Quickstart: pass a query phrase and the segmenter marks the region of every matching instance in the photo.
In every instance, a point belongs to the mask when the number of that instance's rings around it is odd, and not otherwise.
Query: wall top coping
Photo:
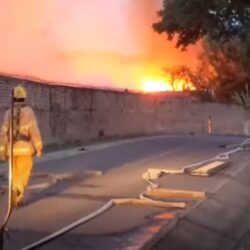
[[[109,93],[122,94],[126,94],[124,93],[131,94],[137,96],[159,97],[184,98],[190,98],[190,93],[186,92],[160,92],[148,93],[137,91],[130,90],[126,89],[115,89],[106,87],[104,88],[92,86],[82,85],[74,83],[52,82],[51,82],[34,77],[28,77],[16,75],[10,75],[2,73],[0,73],[0,80],[8,82],[19,81],[20,81],[20,84],[29,84],[33,85],[35,84],[41,86],[50,88],[55,89],[76,89],[90,91],[105,92]]]

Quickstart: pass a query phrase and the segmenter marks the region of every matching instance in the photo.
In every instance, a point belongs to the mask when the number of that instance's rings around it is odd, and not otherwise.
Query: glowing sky
[[[144,76],[148,77],[153,74],[160,74],[162,66],[167,66],[187,63],[192,66],[196,64],[196,52],[195,48],[186,53],[182,53],[175,49],[173,43],[166,42],[166,38],[155,33],[151,27],[156,17],[155,13],[160,7],[161,1],[151,0],[58,0],[1,0],[0,15],[0,30],[1,34],[0,45],[0,71],[9,74],[37,77],[46,80],[68,82],[90,85],[135,89],[140,89],[140,82]]]

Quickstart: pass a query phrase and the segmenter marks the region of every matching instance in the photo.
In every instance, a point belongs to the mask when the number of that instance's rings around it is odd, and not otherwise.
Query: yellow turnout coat
[[[13,128],[15,136],[16,126],[18,126],[18,135],[15,137],[14,135],[13,155],[16,156],[33,155],[36,151],[40,151],[42,149],[43,145],[41,136],[40,131],[38,127],[36,117],[31,107],[24,106],[24,105],[20,107],[18,112],[18,105],[16,105],[14,109],[14,118],[19,111],[18,117],[18,125],[14,124]],[[9,156],[9,139],[10,117],[10,109],[5,114],[3,123],[0,132],[0,156],[3,160]]]

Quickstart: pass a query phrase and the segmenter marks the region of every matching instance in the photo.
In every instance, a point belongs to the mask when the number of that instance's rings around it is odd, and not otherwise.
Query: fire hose
[[[28,250],[35,249],[53,240],[70,231],[79,226],[84,224],[106,212],[116,205],[132,204],[141,205],[154,205],[158,207],[166,207],[185,208],[185,203],[178,202],[169,204],[164,202],[156,201],[150,199],[146,197],[144,192],[140,195],[140,199],[113,199],[109,201],[105,204],[101,208],[90,214],[81,218],[78,220],[70,224],[51,234],[21,249],[22,250]],[[237,148],[220,154],[212,158],[194,164],[188,165],[182,168],[179,172],[185,172],[196,167],[214,160],[222,159],[224,160],[229,159],[229,156],[242,150],[244,146],[250,142],[250,138],[241,143]],[[175,173],[170,170],[166,170],[165,173]],[[165,170],[160,170],[163,172]],[[149,183],[152,185],[153,183]],[[199,194],[196,195],[200,196]],[[202,198],[203,196],[199,197]]]
[[[6,230],[6,226],[11,215],[12,211],[13,207],[12,209],[13,183],[13,119],[14,109],[13,105],[14,97],[14,90],[12,90],[11,99],[10,111],[9,122],[10,126],[9,127],[9,148],[7,146],[7,151],[9,150],[9,163],[8,176],[9,174],[8,183],[8,191],[9,189],[8,196],[8,207],[7,212],[5,216],[4,220],[0,228],[0,250],[3,250],[4,248],[4,234]]]
[[[80,219],[61,229],[51,234],[46,237],[23,248],[20,250],[27,250],[34,249],[43,245],[70,231],[75,228],[93,219],[107,211],[111,209],[115,204],[113,200],[112,200],[108,202],[102,207],[96,211]]]
[[[173,202],[169,203],[158,201],[156,201],[146,198],[145,199],[143,195],[140,195],[140,199],[113,199],[109,201],[102,207],[96,211],[88,215],[83,217],[72,223],[49,235],[21,249],[22,250],[28,250],[35,249],[53,240],[70,231],[79,226],[84,224],[110,210],[113,206],[118,205],[147,205],[159,207],[164,208],[168,207],[181,208],[185,208],[185,203],[181,202]]]
[[[108,202],[102,207],[96,211],[88,215],[83,217],[76,221],[38,241],[35,242],[21,249],[22,250],[29,250],[37,248],[47,243],[68,232],[81,225],[82,225],[106,212],[116,205],[129,204],[127,203],[134,204],[142,204],[147,205],[147,200],[151,205],[153,204],[159,207],[159,206],[166,207],[166,203],[152,200],[147,198],[143,192],[140,196],[140,199],[113,199]],[[223,159],[224,160],[229,159],[230,155],[234,154],[242,150],[245,145],[250,142],[250,138],[241,143],[237,148],[220,154],[212,158],[193,164],[185,166],[181,170],[183,173],[191,169],[214,160],[219,160]],[[172,203],[172,206],[175,207],[184,208],[186,203]],[[201,194],[197,193],[196,196],[201,198],[205,198]],[[171,204],[168,206],[171,207]],[[160,170],[163,171],[165,170]]]
[[[207,159],[206,160],[191,164],[185,166],[180,169],[176,170],[168,169],[148,169],[148,171],[143,174],[143,179],[151,185],[148,188],[149,190],[154,189],[159,187],[157,183],[156,183],[151,180],[157,180],[162,174],[173,175],[185,174],[200,166],[217,160],[221,161],[224,160],[224,161],[229,159],[231,155],[243,150],[245,145],[250,144],[250,139],[246,139],[241,143],[239,144],[229,145],[229,149],[232,146],[237,148],[219,154],[214,157]]]

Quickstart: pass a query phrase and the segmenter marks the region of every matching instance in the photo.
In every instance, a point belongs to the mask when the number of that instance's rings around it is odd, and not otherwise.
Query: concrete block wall
[[[37,115],[45,144],[63,144],[88,141],[92,139],[96,139],[102,136],[121,136],[141,134],[164,133],[207,133],[207,125],[208,117],[212,116],[215,134],[231,134],[240,135],[249,133],[250,115],[239,106],[230,106],[212,103],[201,103],[191,97],[184,94],[173,94],[169,93],[155,94],[147,94],[147,95],[116,91],[58,86],[1,76],[0,79],[0,121],[1,123],[5,110],[9,107],[11,89],[20,83],[28,89],[28,104],[32,105]]]

